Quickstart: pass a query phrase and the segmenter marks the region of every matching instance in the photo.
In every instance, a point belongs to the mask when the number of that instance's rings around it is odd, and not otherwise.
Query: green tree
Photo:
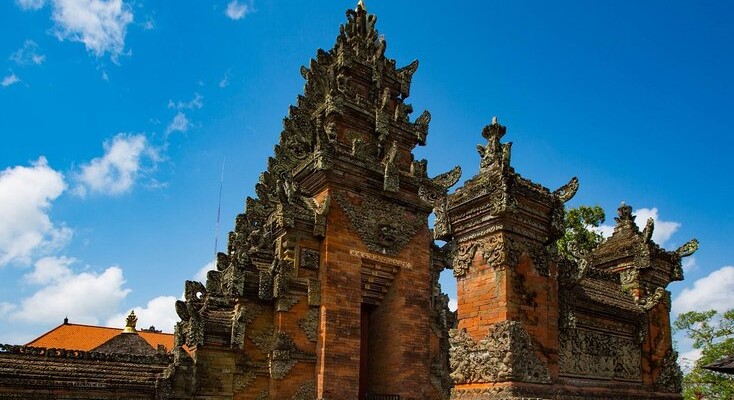
[[[693,348],[702,350],[702,355],[685,375],[683,381],[683,393],[685,399],[728,400],[734,399],[734,376],[715,372],[704,369],[702,367],[734,354],[734,308],[721,314],[714,310],[702,312],[692,311],[680,314],[674,323],[674,329],[681,332],[694,341]]]
[[[599,205],[593,206],[581,206],[567,210],[565,216],[564,225],[565,233],[557,242],[558,249],[561,254],[568,259],[572,260],[577,256],[586,254],[598,246],[605,239],[600,233],[591,229],[599,227],[605,220],[605,214],[603,209]]]

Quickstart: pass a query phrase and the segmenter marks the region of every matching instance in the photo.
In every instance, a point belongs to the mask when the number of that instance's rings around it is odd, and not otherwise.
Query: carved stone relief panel
[[[612,333],[583,328],[567,329],[561,331],[559,355],[559,367],[561,375],[573,377],[584,377],[600,379],[633,381],[637,382],[641,381],[641,349],[638,340],[632,336],[622,336]]]
[[[484,383],[510,381],[519,381],[533,383],[550,383],[550,375],[546,365],[535,353],[530,337],[524,329],[521,322],[515,321],[505,321],[493,324],[488,335],[476,344],[465,330],[450,330],[450,355],[451,377],[455,383]]]

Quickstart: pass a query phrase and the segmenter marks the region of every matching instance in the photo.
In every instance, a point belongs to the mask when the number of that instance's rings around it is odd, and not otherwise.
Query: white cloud
[[[45,0],[16,0],[16,2],[22,9],[27,10],[37,10],[41,8],[45,5]]]
[[[133,310],[138,319],[137,326],[138,329],[147,329],[153,325],[157,330],[162,330],[169,333],[173,332],[174,327],[179,318],[176,313],[175,308],[176,297],[172,296],[159,296],[149,301],[145,307],[134,307]],[[124,327],[126,322],[126,318],[129,314],[129,311],[117,314],[107,320],[106,326],[115,327]]]
[[[23,47],[11,54],[10,59],[12,61],[19,65],[38,65],[42,64],[45,60],[45,55],[39,54],[38,49],[38,45],[34,41],[30,40],[25,40]]]
[[[227,6],[225,14],[231,19],[235,20],[239,20],[245,17],[250,11],[248,5],[240,3],[236,0],[232,0]]]
[[[4,87],[7,87],[20,82],[21,81],[18,76],[13,73],[10,73],[12,74],[6,76],[0,81],[0,85]]]
[[[53,7],[52,18],[56,25],[54,31],[59,40],[68,40],[83,43],[87,50],[100,57],[107,53],[115,60],[124,50],[127,27],[133,20],[132,8],[121,0],[53,0]]]
[[[229,86],[231,74],[231,69],[229,69],[225,72],[224,76],[218,85],[220,88],[224,88],[228,86]]]
[[[457,299],[453,298],[450,298],[448,304],[449,309],[452,311],[456,311],[458,307]]]
[[[42,157],[32,163],[31,167],[18,166],[0,171],[0,267],[13,261],[28,263],[34,254],[43,253],[63,247],[72,236],[72,230],[63,226],[55,226],[48,215],[52,202],[62,194],[67,187],[62,174],[49,167],[45,158]]]
[[[37,278],[47,284],[31,296],[22,300],[19,305],[10,315],[10,320],[32,323],[40,323],[59,320],[62,316],[66,316],[78,323],[96,324],[109,315],[111,311],[118,309],[121,302],[131,290],[123,288],[125,282],[122,269],[116,266],[109,267],[101,273],[89,272],[74,273],[64,261],[51,261],[44,267],[37,264],[34,271],[25,277],[29,282]]]
[[[203,97],[199,93],[195,93],[194,97],[191,101],[185,102],[180,101],[176,102],[170,99],[167,106],[170,109],[184,110],[185,109],[191,110],[196,109],[201,109],[203,106]]]
[[[694,282],[692,287],[684,288],[680,293],[673,301],[673,314],[678,314],[690,311],[703,311],[712,309],[722,312],[734,308],[734,266],[725,266]]]
[[[30,283],[44,285],[56,281],[61,281],[71,276],[71,271],[69,267],[72,264],[77,261],[75,259],[67,257],[45,257],[38,260],[34,265],[34,270],[30,273],[25,275],[25,279]]]
[[[653,219],[655,224],[652,239],[656,243],[660,245],[664,245],[676,231],[680,228],[681,224],[677,222],[664,221],[659,219],[657,208],[648,209],[646,208],[642,208],[635,211],[636,221],[637,225],[642,229],[649,218]]]
[[[82,166],[76,177],[80,184],[75,189],[76,194],[83,196],[89,191],[100,194],[117,195],[130,191],[138,177],[148,169],[152,169],[160,159],[158,150],[149,143],[145,136],[140,134],[136,135],[118,134],[112,139],[104,143],[105,154],[101,158],[96,158]]]
[[[204,283],[206,282],[207,275],[208,271],[214,270],[215,268],[215,261],[211,261],[205,265],[198,271],[197,272],[194,277],[194,280]]]
[[[52,8],[51,18],[55,25],[52,31],[59,40],[66,40],[83,43],[88,51],[100,57],[108,53],[114,61],[124,52],[127,28],[133,21],[134,17],[131,6],[123,0],[48,0]],[[37,10],[42,8],[48,3],[44,0],[15,0],[19,7],[25,10]],[[146,22],[144,29],[148,26]]]
[[[678,359],[678,363],[681,368],[684,372],[688,372],[694,367],[695,363],[702,355],[702,349],[691,349],[691,350],[680,353]]]
[[[186,132],[191,127],[191,123],[187,117],[183,112],[179,111],[174,117],[167,127],[165,132],[167,135],[176,132]]]

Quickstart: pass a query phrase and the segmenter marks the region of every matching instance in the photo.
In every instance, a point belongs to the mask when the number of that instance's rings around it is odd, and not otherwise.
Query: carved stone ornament
[[[666,392],[675,393],[680,393],[682,389],[683,374],[677,362],[678,353],[670,348],[662,361],[662,366],[660,372],[655,381],[655,385],[657,388]]]
[[[641,349],[637,338],[621,336],[605,332],[579,328],[561,330],[559,357],[559,367],[561,375],[575,377],[584,377],[609,380],[613,379],[637,382],[641,381]]]
[[[299,302],[299,297],[292,295],[281,297],[277,299],[275,305],[276,311],[282,312],[289,311],[293,306]]]
[[[235,392],[239,392],[245,390],[255,379],[255,374],[252,370],[242,374],[235,374],[233,383]]]
[[[558,197],[561,202],[566,203],[574,197],[578,190],[579,186],[579,182],[577,178],[573,177],[568,183],[552,193],[557,197]]]
[[[385,164],[384,177],[383,190],[396,193],[399,192],[400,186],[400,173],[397,165],[398,151],[397,142],[393,142],[391,147],[385,158]]]
[[[321,306],[321,288],[320,281],[313,279],[309,279],[307,285],[307,297],[309,306]]]
[[[320,260],[320,251],[306,248],[301,248],[300,254],[299,267],[309,269],[316,270],[319,268]]]
[[[242,349],[244,345],[246,326],[252,322],[256,317],[262,313],[262,307],[256,304],[250,303],[244,303],[238,305],[235,310],[232,323],[231,340],[231,347]]]
[[[254,399],[257,400],[270,400],[269,391],[266,389],[260,392],[260,394]]]
[[[316,400],[316,386],[315,381],[307,381],[297,390],[292,399],[295,400]]]
[[[451,233],[451,228],[447,213],[448,207],[447,192],[449,188],[457,183],[461,176],[462,172],[460,166],[456,166],[455,168],[428,180],[424,176],[419,176],[422,181],[419,187],[419,197],[428,204],[432,205],[435,217],[434,224],[434,239],[444,240],[450,237]],[[417,165],[421,165],[421,170],[420,174],[425,174],[425,163],[419,164],[414,162],[414,175],[417,175]]]
[[[272,351],[270,357],[270,373],[272,378],[279,380],[285,378],[298,361],[315,361],[315,355],[303,352],[302,350],[298,349],[292,339],[284,332],[281,331],[276,333]]]
[[[384,254],[397,255],[402,249],[413,237],[421,226],[425,226],[425,219],[410,213],[402,206],[376,198],[366,194],[361,195],[361,202],[357,203],[352,202],[346,194],[334,191],[333,195],[339,205],[348,217],[352,225],[359,235],[365,245],[372,251]]]
[[[477,242],[470,242],[459,245],[455,251],[455,255],[453,259],[453,273],[455,277],[460,277],[465,275],[469,269],[476,253],[476,251],[479,246]]]
[[[532,383],[550,383],[550,374],[544,362],[535,354],[530,337],[524,329],[522,323],[517,321],[503,321],[495,324],[491,327],[488,335],[478,343],[475,343],[465,330],[458,330],[454,329],[450,331],[450,355],[451,377],[455,383],[485,383],[511,381],[518,381]]]
[[[500,143],[500,139],[506,134],[506,127],[499,124],[497,118],[493,117],[491,124],[486,126],[483,130],[482,135],[487,141],[486,146],[476,145],[481,158],[480,167],[481,170],[509,170],[510,166],[510,156],[512,143]]]
[[[305,317],[299,320],[298,324],[301,329],[312,343],[317,341],[317,330],[319,325],[320,317],[320,312],[319,308],[310,308],[307,312]]]
[[[666,293],[665,289],[661,287],[657,287],[653,293],[647,296],[640,298],[636,300],[637,304],[641,306],[645,311],[649,311],[660,303],[660,301],[664,299]]]
[[[186,281],[184,293],[185,301],[177,301],[175,304],[176,311],[181,320],[180,334],[184,336],[186,344],[191,347],[204,344],[204,326],[202,316],[205,306],[205,298],[207,291],[202,283],[195,281]]]
[[[326,218],[328,214],[331,200],[331,198],[328,194],[321,203],[317,202],[315,199],[308,197],[303,197],[302,199],[307,208],[313,212],[314,218],[314,228],[313,233],[315,237],[324,237],[326,230]]]
[[[268,354],[272,350],[275,340],[275,329],[272,324],[262,328],[261,330],[255,331],[251,331],[248,336],[249,338],[262,353]]]

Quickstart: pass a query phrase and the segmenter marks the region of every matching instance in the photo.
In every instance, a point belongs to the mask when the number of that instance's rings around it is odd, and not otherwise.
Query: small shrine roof
[[[27,346],[75,350],[87,351],[91,351],[104,344],[123,332],[122,328],[114,328],[80,324],[64,323],[26,344]],[[165,347],[166,351],[172,351],[174,340],[173,334],[140,330],[136,333],[156,350],[160,344]]]

